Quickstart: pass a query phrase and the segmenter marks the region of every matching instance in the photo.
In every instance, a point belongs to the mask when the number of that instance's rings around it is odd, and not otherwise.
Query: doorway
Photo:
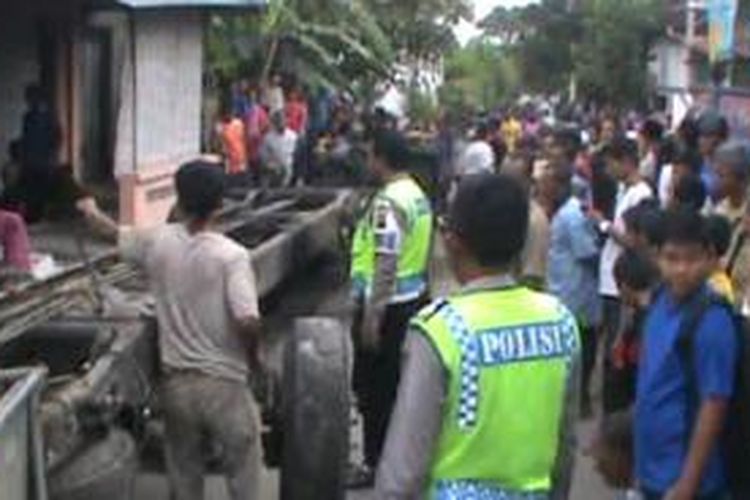
[[[109,184],[114,182],[113,167],[115,121],[113,109],[112,31],[105,28],[90,28],[84,34],[81,46],[81,78],[80,103],[81,130],[82,134],[80,157],[81,161],[80,172],[81,180],[89,184]]]

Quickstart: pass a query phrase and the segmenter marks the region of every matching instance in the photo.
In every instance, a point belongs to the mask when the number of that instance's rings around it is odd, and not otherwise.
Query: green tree
[[[391,42],[364,0],[336,1],[312,0],[271,0],[267,11],[262,15],[235,16],[213,16],[207,46],[210,71],[223,80],[232,80],[241,77],[265,79],[274,71],[282,71],[296,74],[309,83],[352,89],[358,81],[365,79],[375,80],[389,77],[395,55]]]
[[[553,93],[567,87],[573,70],[572,48],[580,33],[581,20],[569,9],[567,0],[545,0],[540,3],[509,9],[502,7],[497,8],[479,23],[484,32],[485,37],[498,40],[506,47],[514,59],[519,70],[525,89],[532,92]]]
[[[453,26],[460,20],[471,20],[473,0],[367,0],[368,4],[391,39],[394,47],[400,54],[419,59],[439,57],[458,46],[453,32]]]
[[[648,95],[647,72],[648,50],[653,41],[665,32],[665,4],[660,0],[544,0],[540,3],[512,9],[499,7],[480,23],[486,37],[499,40],[514,57],[526,89],[537,92],[554,93],[568,88],[570,81],[576,81],[581,99],[620,105],[635,105],[643,102]]]
[[[346,88],[351,90],[367,88],[377,81],[392,77],[394,62],[438,57],[457,45],[451,27],[457,20],[471,16],[470,0],[270,0],[268,10],[261,15],[239,16],[216,16],[212,19],[208,45],[209,69],[222,80],[231,80],[241,76],[261,78],[273,71],[294,73],[310,83]]]
[[[445,67],[446,75],[446,82],[441,92],[441,100],[444,106],[448,107],[477,108],[486,110],[509,98],[520,89],[520,76],[516,62],[502,46],[487,40],[480,39],[472,42],[465,47],[453,51],[446,59]]]
[[[582,5],[582,37],[574,49],[575,72],[582,94],[594,101],[611,103],[616,105],[643,104],[648,96],[647,65],[649,49],[655,40],[664,33],[665,13],[662,2],[658,0],[590,0]]]

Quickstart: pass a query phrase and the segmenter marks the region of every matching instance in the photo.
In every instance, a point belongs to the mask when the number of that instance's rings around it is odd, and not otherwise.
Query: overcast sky
[[[475,10],[475,19],[477,22],[484,18],[488,14],[497,6],[502,5],[508,7],[519,6],[534,2],[535,0],[474,0]],[[455,31],[460,43],[464,44],[480,33],[472,23],[463,22],[457,26]]]

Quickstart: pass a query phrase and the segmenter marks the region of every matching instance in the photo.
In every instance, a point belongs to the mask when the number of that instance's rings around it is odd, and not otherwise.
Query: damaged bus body
[[[137,471],[162,469],[157,385],[159,372],[156,339],[158,330],[147,285],[136,270],[119,261],[112,247],[95,253],[75,243],[66,257],[59,244],[57,256],[72,263],[57,275],[32,284],[12,296],[0,298],[0,367],[44,366],[48,371],[48,383],[41,396],[40,413],[49,491],[52,499],[133,498]],[[279,334],[269,327],[264,342],[279,345],[279,362],[254,373],[250,382],[263,408],[266,463],[281,467],[281,494],[283,499],[344,499],[343,473],[348,459],[349,399],[349,344],[344,309],[335,317],[302,317],[316,313],[315,305],[291,313],[289,334]],[[349,208],[354,197],[348,190],[301,189],[268,193],[240,194],[226,202],[221,222],[222,231],[249,249],[264,305],[264,315],[278,307],[291,280],[327,259],[341,269]],[[327,285],[332,289],[344,283],[342,272]],[[220,470],[220,465],[207,458],[207,467]]]

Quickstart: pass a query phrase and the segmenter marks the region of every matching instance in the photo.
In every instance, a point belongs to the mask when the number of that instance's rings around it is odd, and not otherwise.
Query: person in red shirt
[[[260,151],[264,136],[268,131],[270,126],[268,114],[262,105],[258,104],[257,93],[253,88],[249,93],[249,105],[244,118],[245,131],[247,136],[247,157],[250,170],[255,176],[258,172],[260,167]]]
[[[293,90],[290,95],[285,105],[286,122],[288,127],[299,135],[304,134],[307,127],[308,115],[308,106],[302,94],[299,90]]]

